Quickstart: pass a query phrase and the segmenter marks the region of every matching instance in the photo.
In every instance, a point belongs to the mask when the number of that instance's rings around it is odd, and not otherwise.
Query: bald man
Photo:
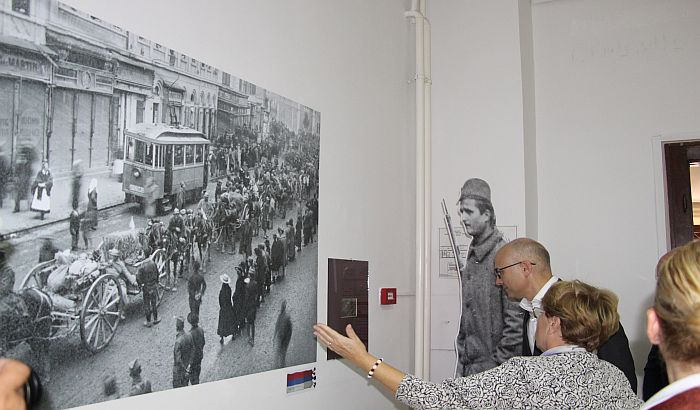
[[[510,299],[520,300],[520,306],[524,311],[523,323],[522,352],[523,356],[536,356],[543,353],[535,346],[534,339],[537,319],[532,313],[534,308],[541,308],[541,301],[551,286],[560,279],[552,274],[549,253],[543,245],[529,238],[519,238],[504,245],[495,256],[496,285],[501,286]],[[621,324],[618,331],[597,350],[598,357],[611,363],[619,368],[627,377],[633,390],[636,392],[637,382],[634,365],[627,337]]]

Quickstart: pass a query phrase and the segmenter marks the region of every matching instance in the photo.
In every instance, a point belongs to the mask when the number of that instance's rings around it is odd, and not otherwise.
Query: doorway
[[[671,249],[682,245],[692,240],[700,237],[700,141],[688,141],[684,142],[664,143],[665,178],[666,186],[666,198],[668,206],[669,239]]]

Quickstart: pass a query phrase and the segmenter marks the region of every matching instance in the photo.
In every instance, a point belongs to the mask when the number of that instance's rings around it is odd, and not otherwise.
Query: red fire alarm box
[[[380,292],[381,305],[385,305],[396,304],[397,296],[397,292],[396,288],[382,288],[381,287]]]

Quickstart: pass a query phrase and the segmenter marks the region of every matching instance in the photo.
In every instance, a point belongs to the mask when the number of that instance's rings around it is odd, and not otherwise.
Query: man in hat
[[[287,258],[289,262],[294,261],[296,256],[295,237],[296,235],[294,227],[293,219],[290,218],[288,222],[286,223],[287,227],[286,235],[287,243]]]
[[[252,346],[254,346],[255,332],[255,324],[257,309],[259,301],[259,285],[255,279],[255,273],[253,268],[251,266],[249,276],[244,279],[244,293],[245,297],[244,308],[244,316],[248,331],[248,343]]]
[[[194,261],[193,266],[193,272],[188,281],[188,291],[190,312],[199,315],[200,305],[201,307],[202,299],[207,287],[206,282],[200,272],[200,261]]]
[[[71,251],[78,251],[78,246],[80,231],[80,227],[81,221],[80,214],[77,209],[77,207],[73,207],[69,217],[69,230],[71,237]]]
[[[202,328],[198,326],[199,318],[198,313],[190,312],[187,318],[191,326],[189,334],[191,338],[193,346],[193,352],[188,370],[188,379],[190,384],[193,385],[199,384],[199,379],[201,371],[201,363],[203,359],[203,351],[205,343],[205,337]]]
[[[142,370],[138,358],[129,363],[129,374],[131,378],[131,386],[129,396],[133,396],[150,393],[152,392],[151,382],[143,379],[141,375]]]
[[[168,224],[168,230],[172,232],[175,232],[176,228],[178,228],[182,231],[184,228],[184,222],[179,209],[175,208],[173,211],[173,215],[170,220]],[[185,213],[187,212],[183,210]]]
[[[186,194],[185,183],[181,181],[178,190],[176,194],[176,203],[178,207],[182,209],[184,207],[185,203],[185,198]]]
[[[271,250],[270,254],[271,258],[271,266],[272,274],[271,283],[275,283],[278,279],[278,277],[282,276],[284,272],[285,256],[285,248],[283,243],[278,234],[273,234],[273,242],[271,246]]]
[[[197,208],[197,213],[200,214],[204,215],[205,218],[209,218],[211,214],[211,206],[209,202],[209,199],[208,194],[206,190],[202,190],[202,197],[198,203]]]
[[[149,327],[153,324],[157,324],[161,321],[158,316],[157,303],[157,296],[159,273],[155,262],[149,258],[144,261],[139,268],[137,274],[137,281],[141,288],[143,297],[146,321],[144,322],[144,326]],[[153,322],[151,322],[151,318],[153,318]]]
[[[193,353],[193,345],[191,335],[184,331],[184,318],[179,316],[175,317],[176,331],[176,339],[173,351],[173,356],[174,360],[173,365],[173,388],[183,387],[187,385],[188,381],[187,369],[191,362]]]
[[[505,243],[503,236],[496,226],[496,216],[491,200],[491,191],[489,186],[484,180],[473,178],[466,181],[461,190],[458,203],[461,219],[467,232],[472,238],[469,248],[466,261],[459,261],[462,302],[460,325],[456,342],[458,354],[456,377],[463,377],[484,371],[495,367],[512,357],[522,353],[521,339],[522,335],[522,315],[516,302],[509,300],[502,288],[495,284],[494,260],[497,252]]]

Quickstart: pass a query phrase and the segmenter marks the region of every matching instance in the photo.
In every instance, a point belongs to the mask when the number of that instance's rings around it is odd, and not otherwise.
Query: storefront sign
[[[167,93],[169,101],[174,102],[182,102],[184,95],[185,94],[181,91],[172,89],[168,89],[168,93]]]
[[[56,85],[63,87],[92,91],[110,94],[113,92],[114,78],[109,72],[90,69],[80,65],[64,62],[61,66],[56,69],[55,81]]]
[[[34,58],[27,55],[20,55],[13,53],[9,53],[3,50],[0,50],[0,72],[4,73],[30,77],[45,80],[49,80],[49,74],[48,63],[39,58]]]

